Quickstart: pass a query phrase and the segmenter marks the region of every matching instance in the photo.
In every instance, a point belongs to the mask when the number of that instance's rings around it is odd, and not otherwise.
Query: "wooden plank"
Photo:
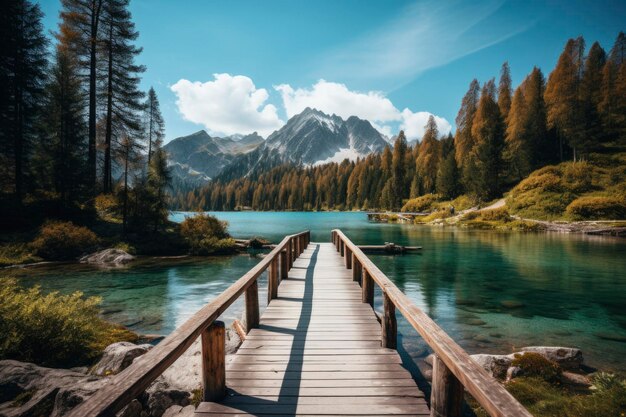
[[[255,404],[253,408],[254,415],[272,415],[293,413],[297,415],[299,414],[328,415],[352,415],[361,416],[374,414],[381,415],[399,415],[427,413],[429,408],[424,404],[419,405],[409,404],[360,404],[333,404],[329,405],[321,404],[299,404],[295,405],[285,404]],[[239,413],[248,411],[245,406],[239,407],[213,403],[202,403],[198,408],[196,413],[202,415],[202,413],[218,413],[224,415]]]
[[[371,260],[339,230],[335,230],[338,240],[350,248],[361,263],[364,271],[363,278],[366,278],[365,271],[373,279],[400,312],[466,389],[492,417],[531,417],[530,413],[500,384],[479,365],[470,358],[468,354],[427,315],[414,304],[403,292],[399,290]]]
[[[244,387],[271,388],[271,387],[284,389],[293,388],[365,388],[380,387],[409,388],[413,389],[412,393],[415,397],[424,395],[418,390],[414,381],[410,379],[383,379],[379,380],[357,379],[344,379],[320,380],[316,379],[294,380],[286,380],[270,379],[262,380],[240,379],[227,379],[227,386],[237,391]]]

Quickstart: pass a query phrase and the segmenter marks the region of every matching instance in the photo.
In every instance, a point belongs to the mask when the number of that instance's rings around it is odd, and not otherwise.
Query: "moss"
[[[203,392],[202,388],[197,388],[191,391],[191,397],[190,402],[193,406],[197,408],[203,400]]]
[[[538,377],[547,382],[556,383],[560,380],[561,373],[562,373],[561,369],[557,363],[549,360],[540,354],[533,352],[526,352],[522,354],[516,354],[512,362],[512,366],[520,367],[525,376],[530,377]]]

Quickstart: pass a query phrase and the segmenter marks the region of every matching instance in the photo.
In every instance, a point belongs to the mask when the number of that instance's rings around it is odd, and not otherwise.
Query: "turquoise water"
[[[331,228],[340,228],[357,244],[381,244],[387,240],[398,244],[423,246],[422,254],[398,256],[371,256],[375,263],[421,308],[437,321],[457,342],[471,353],[486,352],[508,353],[517,348],[530,345],[560,345],[581,347],[589,365],[626,372],[626,253],[626,241],[612,238],[557,234],[531,234],[465,230],[454,228],[369,223],[364,213],[312,213],[235,212],[214,214],[230,223],[230,233],[237,237],[261,236],[277,241],[286,234],[310,228],[313,241],[329,241]],[[45,290],[79,291],[102,297],[105,316],[141,332],[167,334],[205,303],[221,292],[259,260],[247,254],[233,257],[195,260],[185,262],[144,264],[127,269],[103,271],[83,266],[62,266],[21,272],[21,278],[25,285],[40,283]],[[405,321],[398,320],[403,347],[414,357],[426,355],[426,346]],[[241,315],[241,300],[226,313],[226,320]],[[181,221],[186,213],[173,213],[172,220]]]

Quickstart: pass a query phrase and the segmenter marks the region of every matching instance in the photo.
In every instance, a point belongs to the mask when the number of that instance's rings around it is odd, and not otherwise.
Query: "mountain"
[[[256,133],[248,135],[234,135],[222,138],[212,137],[203,130],[190,135],[173,140],[165,146],[175,177],[188,180],[189,185],[198,185],[216,177],[221,180],[228,180],[250,175],[254,172],[260,172],[284,163],[315,165],[332,162],[340,162],[347,158],[352,160],[382,151],[389,144],[384,136],[367,121],[351,115],[346,121],[336,115],[328,115],[316,109],[306,108],[303,112],[290,118],[284,126],[273,133],[265,140]]]
[[[303,112],[291,118],[285,126],[270,135],[264,145],[270,149],[276,149],[287,161],[306,164],[319,164],[329,162],[340,162],[346,158],[354,160],[374,152],[381,152],[388,144],[384,137],[367,121],[351,115],[346,121],[336,115],[330,116],[318,110],[306,108]]]
[[[249,135],[235,135],[223,138],[210,136],[206,131],[202,130],[190,135],[174,139],[165,145],[164,149],[167,153],[174,177],[197,185],[205,182],[217,175],[237,156],[250,152],[263,143],[264,139],[255,132]]]

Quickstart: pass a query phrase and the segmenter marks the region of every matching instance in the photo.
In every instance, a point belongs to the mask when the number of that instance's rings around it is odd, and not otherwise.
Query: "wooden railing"
[[[492,417],[533,417],[524,407],[478,364],[427,315],[422,311],[401,291],[389,279],[364,253],[339,230],[332,230],[332,241],[340,255],[344,257],[347,269],[352,269],[354,281],[360,281],[362,289],[362,301],[374,306],[374,282],[381,288],[383,299],[383,315],[381,319],[381,339],[383,347],[396,348],[397,328],[395,311],[398,310],[426,342],[435,353],[431,391],[431,417],[454,417],[461,416],[464,393],[465,388]]]
[[[285,278],[294,261],[304,250],[310,241],[310,231],[305,232],[287,236],[260,262],[215,299],[206,305],[146,354],[136,359],[131,366],[117,375],[106,385],[74,409],[68,416],[75,417],[97,417],[112,416],[140,394],[200,337],[202,344],[202,368],[203,396],[205,401],[215,401],[225,395],[225,361],[224,342],[225,334],[224,323],[215,320],[243,293],[245,293],[246,323],[247,331],[259,326],[258,277],[268,269],[268,302],[277,296],[277,291],[280,279]]]

